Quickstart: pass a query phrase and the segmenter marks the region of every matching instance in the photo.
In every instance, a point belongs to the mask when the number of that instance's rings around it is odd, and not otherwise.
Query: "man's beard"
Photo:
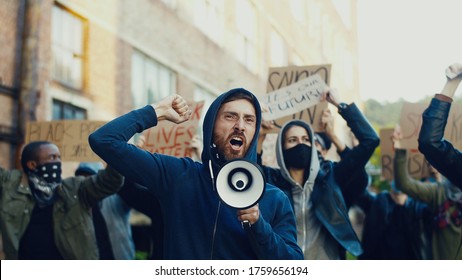
[[[216,146],[218,155],[220,159],[224,161],[228,161],[233,159],[242,158],[244,157],[247,151],[246,144],[246,139],[243,135],[238,133],[234,133],[227,138],[225,139],[220,137],[216,135],[214,137],[214,142]],[[230,141],[234,136],[238,136],[242,137],[243,141],[242,145],[243,149],[238,151],[233,150],[231,146]]]

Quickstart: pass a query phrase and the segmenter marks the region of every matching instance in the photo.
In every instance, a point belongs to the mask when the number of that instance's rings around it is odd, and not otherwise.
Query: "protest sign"
[[[101,121],[79,120],[60,120],[58,121],[51,121],[29,122],[26,127],[26,133],[25,142],[29,143],[33,141],[46,141],[51,142],[57,145],[60,151],[62,161],[100,161],[101,159],[95,154],[93,152],[88,143],[88,136],[97,129],[107,122]]]
[[[144,149],[152,153],[159,153],[179,157],[192,157],[192,150],[190,147],[190,143],[197,130],[201,116],[202,110],[204,106],[204,101],[194,103],[190,103],[188,104],[193,112],[189,120],[180,124],[176,124],[168,121],[159,122],[158,125],[147,130],[142,133],[146,136]]]
[[[428,104],[404,102],[400,118],[400,124],[402,136],[401,146],[406,149],[418,149],[418,138],[422,124],[422,115],[424,111],[428,106]],[[458,150],[462,149],[462,105],[454,103],[453,102],[449,115],[444,135],[444,138],[451,142]]]
[[[267,92],[270,93],[283,88],[286,87],[317,74],[326,85],[330,85],[331,65],[315,65],[311,66],[294,66],[269,68],[267,87]],[[327,102],[324,101],[313,106],[309,107],[287,116],[274,120],[275,128],[270,132],[277,133],[284,123],[293,119],[300,119],[305,121],[313,127],[315,131],[322,131],[320,124],[321,117],[323,109],[327,107]],[[268,99],[265,97],[261,97],[262,100]],[[265,104],[267,102],[261,102]]]
[[[325,90],[327,86],[319,75],[315,74],[290,85],[268,93],[265,96],[262,101],[266,105],[267,111],[262,114],[264,120],[275,120],[286,116],[295,114],[307,108],[311,108],[321,102],[322,94]]]
[[[381,156],[382,178],[390,182],[394,177],[393,169],[394,150],[392,137],[394,129],[392,128],[388,128],[384,129],[381,129],[379,133],[381,141],[380,140]],[[412,177],[416,179],[424,178],[429,176],[429,164],[426,160],[424,156],[418,150],[414,149],[407,149],[407,166],[408,174]]]
[[[446,139],[448,139],[457,149],[462,151],[462,104],[456,103],[452,103],[451,107],[444,135]]]

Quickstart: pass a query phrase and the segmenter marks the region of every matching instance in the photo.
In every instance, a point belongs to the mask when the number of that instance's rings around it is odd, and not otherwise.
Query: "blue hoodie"
[[[256,97],[245,89],[240,88],[229,91],[217,97],[208,110],[204,121],[203,130],[204,148],[202,154],[202,163],[195,162],[189,158],[180,158],[144,151],[127,142],[133,135],[158,124],[155,110],[149,106],[130,112],[108,123],[90,135],[89,140],[92,149],[106,162],[128,178],[147,187],[160,201],[165,228],[164,235],[164,259],[303,259],[303,254],[296,241],[296,224],[290,201],[284,193],[270,184],[266,184],[265,192],[259,202],[260,216],[257,222],[252,225],[248,231],[244,230],[237,218],[237,210],[222,203],[214,187],[214,181],[222,164],[216,158],[216,153],[212,147],[213,128],[218,111],[225,99],[236,92],[243,92],[253,97],[257,117],[256,132],[245,158],[255,163],[257,138],[261,120],[261,109]]]

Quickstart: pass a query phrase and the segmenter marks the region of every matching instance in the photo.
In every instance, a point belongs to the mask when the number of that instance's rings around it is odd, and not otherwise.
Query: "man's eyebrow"
[[[230,114],[238,116],[240,114],[238,113],[237,112],[228,110],[229,111],[223,111],[223,113],[228,114]],[[244,114],[244,117],[251,117],[256,118],[256,115],[254,114]]]
[[[237,112],[228,110],[229,111],[223,111],[223,113],[231,114],[235,115],[239,115],[238,114]]]

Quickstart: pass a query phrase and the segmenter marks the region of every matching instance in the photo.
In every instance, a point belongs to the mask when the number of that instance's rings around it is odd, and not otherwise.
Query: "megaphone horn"
[[[253,181],[252,174],[247,169],[239,167],[230,171],[228,175],[228,185],[236,191],[245,191],[246,189],[250,187]]]
[[[227,162],[220,170],[217,176],[216,185],[217,192],[220,198],[225,204],[238,209],[244,209],[249,208],[256,204],[263,195],[266,183],[261,168],[257,165],[249,161],[242,159],[236,159]]]

